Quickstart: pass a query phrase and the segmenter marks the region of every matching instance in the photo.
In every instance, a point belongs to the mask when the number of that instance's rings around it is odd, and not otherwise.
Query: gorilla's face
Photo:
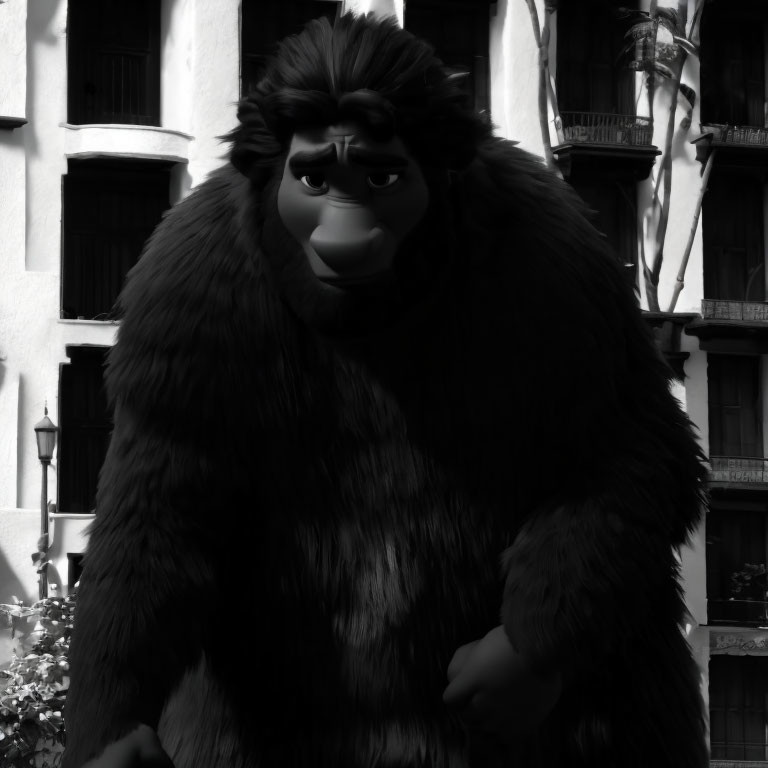
[[[356,122],[299,131],[292,138],[279,187],[277,201],[280,218],[288,231],[302,247],[313,273],[326,284],[343,287],[383,282],[389,277],[395,256],[406,237],[424,217],[429,203],[429,191],[422,172],[399,138],[394,137],[387,141],[374,141]]]

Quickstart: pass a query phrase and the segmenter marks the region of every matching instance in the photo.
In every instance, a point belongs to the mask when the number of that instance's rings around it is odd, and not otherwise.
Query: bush
[[[8,669],[0,669],[0,767],[5,768],[57,768],[61,762],[65,739],[64,723],[62,713],[69,682],[69,668],[68,655],[76,595],[73,593],[65,598],[49,597],[25,607],[20,601],[14,604],[0,604],[0,612],[8,616],[13,638],[19,637]]]

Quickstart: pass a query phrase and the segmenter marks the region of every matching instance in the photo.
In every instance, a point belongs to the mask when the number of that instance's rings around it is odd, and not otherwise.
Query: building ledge
[[[0,129],[8,130],[12,130],[27,124],[28,121],[24,118],[18,117],[4,116],[0,115]]]
[[[119,320],[101,319],[71,318],[61,318],[56,321],[61,324],[74,325],[91,325],[95,326],[114,325],[119,325]]]
[[[672,369],[676,378],[680,381],[684,381],[684,362],[691,355],[681,349],[681,334],[684,327],[699,315],[694,313],[656,312],[644,310],[642,314],[645,321],[651,328],[657,348],[661,351]]]
[[[698,337],[700,347],[703,351],[730,354],[768,354],[768,321],[755,320],[751,319],[745,320],[728,319],[720,317],[712,317],[706,318],[700,317],[690,322],[685,328],[685,334]]]
[[[65,128],[65,155],[69,158],[86,159],[96,157],[112,157],[146,159],[180,163],[186,163],[189,159],[189,147],[194,137],[179,131],[159,127],[121,124],[97,125],[77,125],[62,123],[61,127]]]
[[[631,145],[590,143],[569,143],[565,142],[552,148],[559,168],[566,178],[575,180],[600,178],[607,179],[631,179],[638,181],[646,179],[649,175],[657,157],[662,152],[654,145],[635,146]]]

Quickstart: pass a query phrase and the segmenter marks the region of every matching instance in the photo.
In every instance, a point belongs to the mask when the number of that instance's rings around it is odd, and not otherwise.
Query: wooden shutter
[[[66,347],[71,362],[60,367],[59,398],[60,441],[58,451],[58,508],[59,512],[88,513],[94,510],[98,474],[105,457],[111,430],[111,419],[107,406],[103,382],[103,369],[107,347],[83,345]]]
[[[624,34],[629,26],[629,21],[619,16],[616,4],[606,0],[593,0],[589,2],[562,0],[557,9],[557,58],[556,75],[559,107],[561,111],[570,111],[621,114],[634,114],[634,77],[620,54],[625,45]]]
[[[294,0],[290,2],[283,0],[243,0],[241,15],[241,96],[245,97],[261,76],[266,59],[276,51],[277,45],[285,36],[299,32],[306,23],[315,18],[326,17],[333,23],[342,5],[334,0]]]
[[[408,0],[405,7],[404,27],[413,34],[430,42],[435,48],[437,55],[447,67],[468,72],[467,88],[475,108],[479,112],[488,111],[490,102],[488,81],[489,77],[488,53],[489,47],[490,9],[488,3],[481,0],[477,2],[457,2],[449,0]]]
[[[706,298],[742,301],[764,301],[766,297],[765,286],[763,228],[763,212],[764,180],[761,174],[726,173],[712,175],[707,193],[704,197],[702,223],[704,258],[704,290]]]
[[[708,354],[709,415],[710,455],[717,456],[763,457],[762,420],[762,410],[760,380],[760,356]]]
[[[122,286],[127,273],[138,259],[144,244],[169,205],[169,164],[125,161],[90,161],[70,161],[69,172],[63,179],[62,315],[66,318],[107,319]]]
[[[636,208],[635,201],[636,189],[634,180],[617,179],[612,181],[598,181],[572,180],[572,184],[581,197],[595,212],[593,223],[598,230],[605,234],[616,256],[624,269],[628,282],[634,287],[636,280],[637,244],[636,235]]]
[[[760,761],[768,759],[766,748],[766,695],[768,691],[768,658],[747,656],[742,657],[714,655],[709,660],[710,736],[713,759],[750,760]]]
[[[762,127],[765,123],[764,107],[765,97],[764,43],[765,9],[758,6],[749,10],[743,3],[710,3],[703,11],[701,26],[701,63],[702,121],[706,123],[726,123],[732,125],[748,125]]]
[[[134,0],[130,3],[113,0],[70,0],[68,8],[68,121],[73,124],[106,123],[152,125],[160,125],[160,3],[155,0]]]

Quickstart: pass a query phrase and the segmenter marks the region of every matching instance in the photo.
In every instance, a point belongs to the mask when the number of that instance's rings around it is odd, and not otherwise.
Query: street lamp
[[[44,418],[34,426],[37,444],[38,457],[42,465],[41,519],[41,538],[47,538],[48,531],[47,486],[47,471],[52,459],[56,441],[57,426],[49,419],[46,403]],[[47,574],[44,566],[40,571],[39,588],[39,598],[43,599],[47,593]]]

